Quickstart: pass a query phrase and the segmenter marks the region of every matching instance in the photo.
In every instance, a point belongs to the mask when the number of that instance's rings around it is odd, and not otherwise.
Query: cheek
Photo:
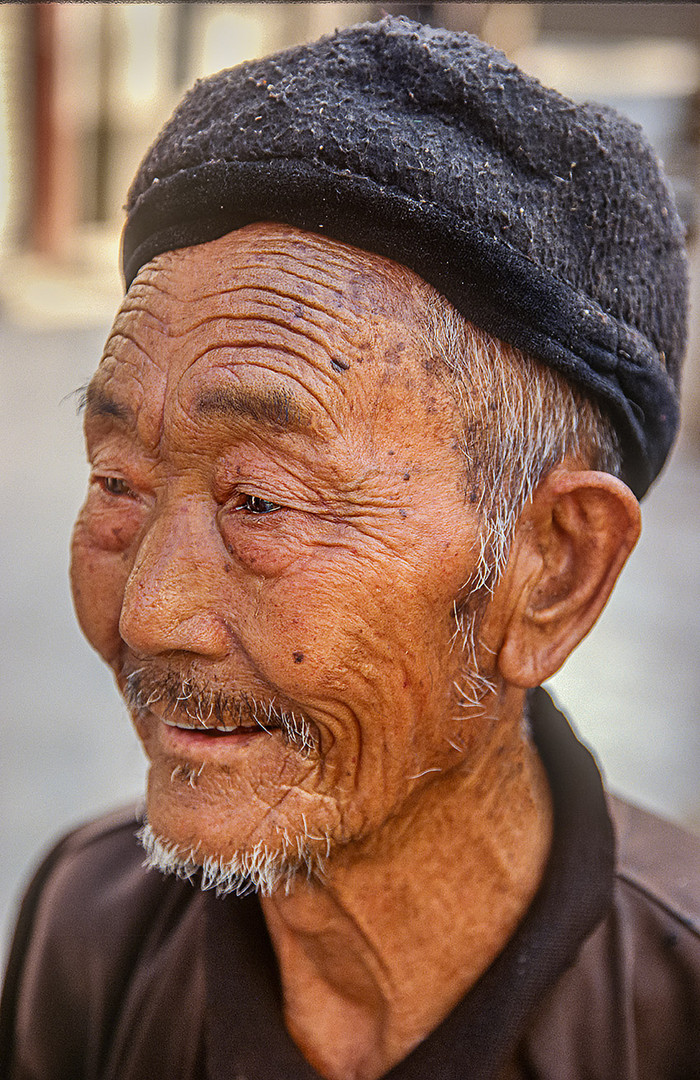
[[[265,514],[257,520],[248,521],[238,512],[223,514],[217,523],[227,552],[243,570],[262,578],[277,578],[288,572],[295,562],[308,555],[308,544],[302,530],[294,527],[294,518],[301,516],[280,510],[272,521]]]
[[[91,645],[112,667],[116,663],[120,648],[119,623],[125,586],[131,569],[131,558],[127,549],[113,537],[108,544],[97,543],[94,530],[83,510],[76,523],[72,538],[70,575],[74,606],[80,626]]]
[[[76,526],[85,534],[86,542],[97,551],[120,554],[128,551],[140,535],[144,521],[145,508],[137,499],[126,497],[116,498],[100,490],[98,486],[91,484],[84,504],[80,512]]]
[[[395,566],[383,568],[376,556],[364,558],[335,550],[325,558],[318,553],[302,569],[263,586],[248,631],[253,649],[265,669],[275,672],[276,680],[294,695],[322,703],[326,698],[342,702],[355,712],[396,711],[401,715],[407,714],[407,696],[418,708],[425,708],[438,683],[440,663],[448,649],[452,628],[446,599],[437,611],[412,574],[401,575]]]

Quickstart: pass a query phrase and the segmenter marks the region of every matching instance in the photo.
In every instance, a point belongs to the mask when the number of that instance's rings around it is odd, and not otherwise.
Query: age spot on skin
[[[347,371],[350,365],[335,358],[331,358],[331,365],[335,371],[340,372]]]
[[[384,357],[386,364],[395,365],[399,363],[401,359],[401,354],[405,349],[406,347],[404,342],[397,342],[384,351]]]
[[[304,656],[303,652],[299,651],[294,651],[292,654],[295,663],[302,663],[304,660]]]

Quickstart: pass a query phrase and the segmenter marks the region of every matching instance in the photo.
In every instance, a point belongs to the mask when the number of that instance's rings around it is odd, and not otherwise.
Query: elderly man
[[[388,18],[214,77],[194,87],[145,158],[130,193],[123,248],[127,294],[84,402],[91,482],[74,534],[72,581],[81,628],[113,670],[151,764],[139,847],[131,811],[88,825],[65,839],[42,866],[24,904],[8,975],[3,1018],[8,1077],[311,1079],[698,1077],[700,939],[690,866],[698,847],[673,828],[616,803],[617,849],[596,766],[540,687],[593,625],[639,532],[638,499],[662,466],[677,425],[677,384],[684,337],[685,273],[680,226],[658,166],[637,129],[611,112],[562,100],[476,40]]]

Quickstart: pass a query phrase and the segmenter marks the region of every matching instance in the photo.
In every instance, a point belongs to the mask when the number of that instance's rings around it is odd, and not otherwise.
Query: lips
[[[170,724],[168,726],[180,731],[207,739],[225,738],[238,737],[244,735],[253,735],[264,734],[259,727],[240,727],[228,729],[212,728],[203,729],[197,728],[182,727]]]
[[[255,722],[227,724],[220,722],[206,722],[171,714],[166,717],[160,717],[153,713],[158,722],[160,743],[171,752],[188,753],[206,751],[207,746],[212,749],[216,744],[222,751],[227,747],[232,749],[241,747],[257,741],[278,731],[280,726],[276,724],[264,725]]]
[[[261,751],[265,754],[275,751],[280,739],[272,738],[279,732],[263,730],[259,725],[237,725],[233,727],[194,724],[188,719],[179,723],[175,722],[177,718],[169,717],[167,721],[153,715],[155,723],[147,740],[150,747],[149,756],[163,754],[170,760],[174,759],[196,767],[205,762],[227,766],[241,760],[240,755]]]

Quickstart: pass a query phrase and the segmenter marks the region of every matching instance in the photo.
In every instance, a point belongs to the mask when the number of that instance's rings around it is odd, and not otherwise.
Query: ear
[[[536,686],[554,674],[595,623],[640,532],[641,524],[638,500],[624,483],[609,474],[590,471],[573,471],[560,466],[545,477],[519,519],[503,582],[504,592],[499,605],[505,618],[496,660],[498,671],[507,682],[525,688]]]

